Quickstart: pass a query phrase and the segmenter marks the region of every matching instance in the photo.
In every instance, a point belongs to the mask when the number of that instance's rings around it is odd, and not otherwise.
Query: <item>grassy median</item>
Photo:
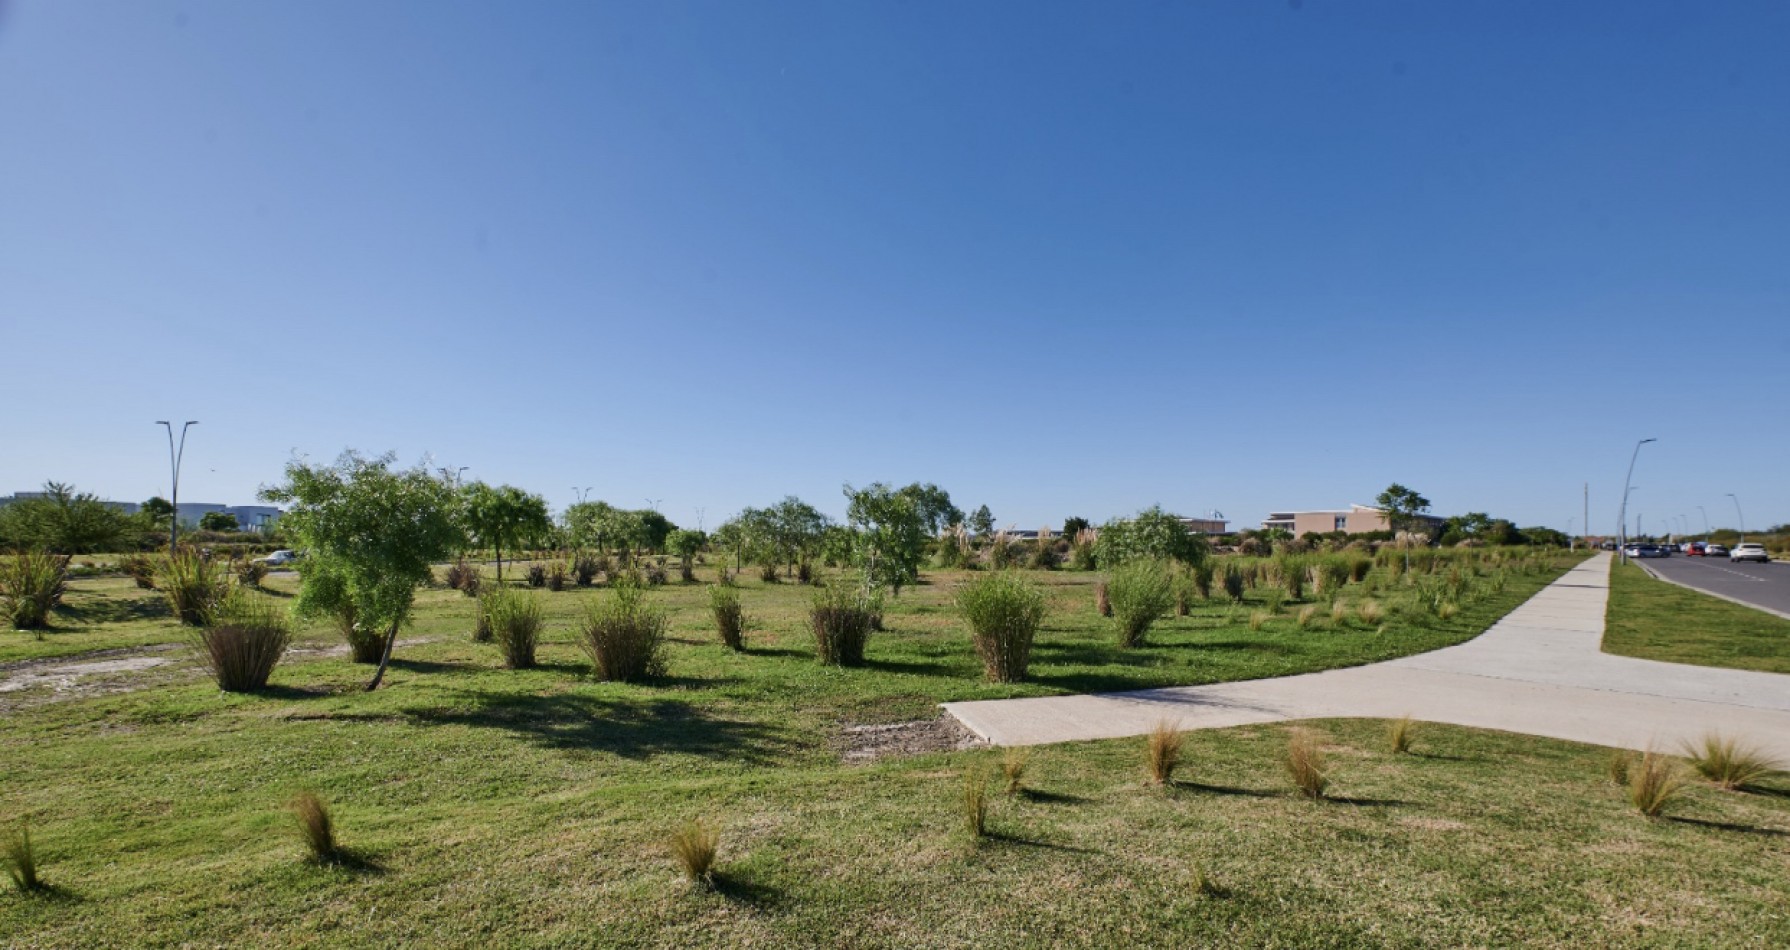
[[[1653,578],[1636,565],[1614,566],[1603,648],[1605,652],[1660,661],[1790,674],[1790,620]]]

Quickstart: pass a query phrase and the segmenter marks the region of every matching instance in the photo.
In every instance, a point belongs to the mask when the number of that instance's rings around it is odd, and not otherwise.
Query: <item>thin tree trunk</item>
[[[382,655],[374,676],[364,690],[369,692],[377,690],[388,667],[399,626],[399,622],[394,622],[390,629]]]
[[[496,556],[497,578],[499,586],[502,586],[503,577],[502,572],[503,564],[501,542],[497,542],[494,546]]]

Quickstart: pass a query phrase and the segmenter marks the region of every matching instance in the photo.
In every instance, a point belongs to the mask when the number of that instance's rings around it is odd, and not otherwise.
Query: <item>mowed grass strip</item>
[[[1653,578],[1636,565],[1614,566],[1603,646],[1604,652],[1661,661],[1777,673],[1790,673],[1790,620]]]

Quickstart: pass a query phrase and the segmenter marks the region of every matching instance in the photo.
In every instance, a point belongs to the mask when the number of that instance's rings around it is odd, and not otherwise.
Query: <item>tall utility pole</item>
[[[1633,471],[1640,447],[1647,443],[1657,441],[1657,438],[1647,438],[1637,442],[1631,457],[1631,462],[1624,480],[1624,490],[1619,513],[1618,525],[1619,529],[1619,557],[1624,564],[1627,560],[1626,551],[1626,506],[1630,489]]]
[[[178,486],[181,463],[184,455],[184,443],[189,427],[199,423],[195,420],[185,421],[181,430],[178,451],[176,447],[171,421],[160,420],[156,423],[164,426],[168,433],[171,469],[171,504],[173,511],[171,517],[169,547],[170,557],[176,553],[179,515],[178,508]]]
[[[1588,492],[1588,481],[1584,483],[1583,494],[1583,503],[1584,507],[1583,512],[1584,519],[1582,523],[1582,529],[1589,540]]]
[[[1740,533],[1740,543],[1745,543],[1745,534],[1744,517],[1737,496],[1733,493],[1725,493],[1733,500],[1737,513],[1737,517],[1740,523],[1739,527]]]

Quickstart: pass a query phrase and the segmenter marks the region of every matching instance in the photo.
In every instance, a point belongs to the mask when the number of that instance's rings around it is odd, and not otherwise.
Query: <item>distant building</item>
[[[1189,532],[1197,534],[1210,535],[1220,535],[1228,533],[1228,520],[1219,517],[1185,518],[1180,519]]]
[[[241,530],[266,531],[275,525],[283,513],[278,507],[263,505],[230,505],[202,502],[182,502],[177,506],[178,520],[184,529],[194,529],[206,514],[220,512],[234,515]],[[16,502],[49,497],[45,491],[26,491],[0,497],[0,507]],[[141,509],[140,503],[105,500],[103,504],[129,515],[137,514]]]
[[[283,513],[278,507],[259,505],[241,505],[239,506],[227,506],[221,511],[235,516],[240,529],[254,531],[269,531],[277,522]]]
[[[1260,525],[1265,530],[1285,530],[1297,538],[1309,533],[1326,534],[1339,531],[1354,534],[1391,531],[1391,525],[1382,509],[1356,504],[1345,510],[1288,511],[1271,513]],[[1425,515],[1415,519],[1433,530],[1445,523],[1443,518]]]

